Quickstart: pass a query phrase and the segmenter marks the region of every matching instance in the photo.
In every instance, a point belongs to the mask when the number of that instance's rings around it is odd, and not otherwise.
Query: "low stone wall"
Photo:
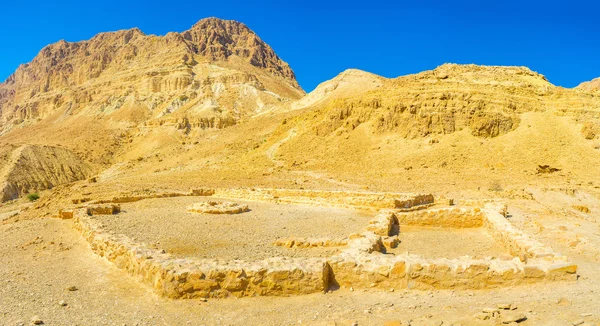
[[[120,206],[118,205],[113,204],[109,204],[107,205],[93,205],[86,207],[86,211],[88,215],[109,215],[118,214],[120,211]]]
[[[89,216],[86,209],[80,209],[75,212],[73,219],[75,227],[88,242],[95,253],[114,263],[117,267],[126,271],[152,287],[160,295],[171,298],[183,298],[245,296],[282,296],[313,293],[326,291],[329,287],[330,268],[325,259],[313,258],[294,259],[290,258],[272,258],[256,262],[206,260],[208,259],[176,259],[160,250],[149,249],[124,236],[111,235],[104,232],[100,224]]]
[[[305,248],[328,247],[342,247],[348,245],[348,239],[313,238],[304,238],[295,237],[291,238],[285,238],[279,239],[273,242],[273,245],[282,247],[291,248]]]
[[[195,188],[190,190],[190,192],[139,192],[123,193],[113,197],[93,200],[87,197],[78,198],[72,200],[73,204],[78,204],[87,203],[92,204],[123,203],[136,202],[144,199],[159,198],[166,198],[188,196],[210,196],[215,193],[215,189],[205,188]]]
[[[476,289],[493,288],[538,282],[544,280],[576,280],[576,266],[566,263],[549,263],[541,262],[534,264],[525,264],[516,258],[508,261],[490,260],[455,259],[426,259],[418,256],[408,255],[391,256],[376,252],[370,254],[354,251],[346,251],[328,261],[332,270],[332,282],[341,287],[395,289]]]
[[[490,206],[483,210],[478,209],[450,211],[454,220],[460,217],[459,212],[467,212],[466,224],[451,222],[447,219],[431,219],[456,227],[462,225],[473,228],[475,221],[496,233],[496,237],[507,242],[516,242],[515,247],[527,247],[531,256],[536,258],[523,261],[517,257],[510,260],[484,259],[471,259],[467,257],[459,259],[427,259],[419,256],[406,254],[397,256],[384,254],[382,239],[388,229],[382,224],[387,221],[389,229],[398,222],[402,223],[402,215],[419,216],[428,215],[421,212],[415,215],[411,213],[396,213],[397,219],[381,213],[370,226],[375,225],[379,226],[351,239],[346,249],[328,260],[332,273],[331,283],[340,287],[363,287],[388,289],[392,288],[437,289],[480,289],[531,283],[546,280],[576,280],[577,265],[567,262],[566,257],[543,254],[549,251],[542,245],[530,239],[525,241],[514,227],[499,213],[504,206]],[[449,213],[447,209],[442,211],[442,215]],[[419,224],[425,219],[418,218]],[[495,231],[496,226],[499,230]]]
[[[236,203],[224,202],[209,201],[207,202],[195,203],[187,208],[188,212],[196,213],[215,214],[238,214],[250,211],[248,205],[240,205]]]
[[[58,218],[63,219],[72,219],[74,215],[74,210],[64,210],[60,209],[58,213]]]
[[[508,212],[508,209],[506,203],[500,201],[495,199],[488,199],[468,200],[463,199],[458,201],[458,205],[465,206],[473,207],[482,208],[486,206],[491,207],[503,216],[506,217]]]
[[[564,260],[565,258],[555,253],[549,248],[537,241],[532,239],[521,231],[514,227],[502,214],[498,212],[498,207],[488,203],[484,209],[485,213],[484,226],[490,235],[499,243],[508,249],[512,255],[519,257],[524,261],[530,258],[543,258]]]
[[[193,188],[195,189],[191,189],[190,194],[192,196],[210,196],[214,195],[215,191],[214,189],[204,188]]]
[[[396,214],[389,212],[385,212],[375,216],[374,218],[370,220],[366,230],[380,236],[387,236],[394,235],[399,233],[399,221]]]
[[[450,207],[408,212],[383,210],[370,221],[365,232],[351,235],[346,239],[339,240],[308,238],[279,239],[273,244],[288,247],[345,246],[338,254],[328,258],[271,258],[256,262],[226,261],[207,259],[177,259],[162,251],[148,248],[124,236],[111,235],[104,232],[100,223],[89,215],[106,212],[87,208],[59,213],[66,218],[72,216],[75,226],[90,244],[93,251],[154,288],[159,294],[171,298],[185,298],[271,295],[275,296],[305,294],[326,291],[331,288],[344,287],[393,289],[474,289],[491,288],[551,280],[576,280],[577,266],[517,229],[505,218],[506,206],[500,203],[486,203],[484,207]],[[397,255],[385,254],[386,249],[396,244],[400,224],[409,224],[451,227],[484,227],[496,241],[507,247],[515,257],[511,260],[461,258],[457,259],[431,259],[409,254]]]
[[[282,203],[289,203],[349,207],[365,209],[410,209],[417,206],[434,204],[434,197],[430,194],[390,193],[358,192],[334,191],[308,190],[274,189],[249,189],[242,188],[238,189],[218,189],[214,192],[216,197],[247,199],[250,200],[275,200]]]
[[[397,197],[394,202],[394,208],[400,210],[411,209],[418,206],[434,204],[435,200],[432,194],[413,194],[409,195],[401,196]]]
[[[400,224],[410,225],[427,226],[447,227],[456,228],[468,228],[481,227],[483,224],[483,213],[479,207],[446,207],[442,208],[436,208],[403,213],[395,213]]]

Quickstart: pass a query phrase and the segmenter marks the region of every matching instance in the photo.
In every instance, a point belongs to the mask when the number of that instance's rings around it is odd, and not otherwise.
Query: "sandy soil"
[[[94,255],[87,244],[72,227],[71,222],[54,219],[36,219],[25,221],[11,222],[0,225],[0,298],[0,325],[17,325],[19,321],[28,324],[31,317],[38,315],[46,325],[307,325],[352,325],[355,321],[360,325],[381,325],[388,320],[411,321],[411,325],[472,325],[489,325],[494,324],[474,319],[473,315],[486,307],[492,307],[500,303],[512,303],[529,318],[521,325],[570,325],[580,319],[592,324],[600,322],[599,301],[600,286],[596,281],[600,275],[597,268],[597,262],[584,252],[580,254],[566,246],[557,246],[558,250],[570,255],[580,264],[580,279],[576,282],[563,282],[478,291],[403,291],[359,290],[352,292],[340,290],[327,294],[317,294],[285,298],[267,297],[201,301],[197,300],[170,300],[159,297],[135,280],[106,261]],[[516,206],[520,211],[512,219],[527,226],[535,213]],[[597,232],[597,226],[592,230],[587,224],[572,231]],[[554,226],[551,220],[562,217],[556,214],[540,220]],[[75,285],[79,290],[71,292],[65,289]],[[62,299],[68,304],[63,307],[58,304]],[[553,234],[543,231],[543,238]],[[562,216],[563,222],[571,220]]]
[[[227,215],[188,213],[185,208],[194,203],[208,200],[225,201],[232,200],[209,197],[179,197],[177,198],[149,199],[122,205],[122,213],[115,215],[96,216],[106,227],[109,232],[128,235],[136,240],[165,250],[177,256],[192,256],[202,258],[239,259],[251,261],[280,256],[289,256],[329,257],[336,252],[336,248],[291,249],[275,246],[271,243],[279,238],[298,237],[326,237],[334,239],[344,238],[352,233],[364,231],[373,213],[364,213],[352,210],[311,206],[235,200],[236,203],[248,205],[251,211],[246,213]]]
[[[507,250],[495,242],[484,229],[480,228],[459,229],[430,227],[409,226],[401,225],[401,231],[399,235],[400,243],[398,247],[387,251],[389,253],[399,254],[407,252],[411,254],[415,254],[427,258],[448,258],[453,259],[468,255],[473,258],[477,259],[489,257],[494,257],[502,259],[511,259],[513,258]]]

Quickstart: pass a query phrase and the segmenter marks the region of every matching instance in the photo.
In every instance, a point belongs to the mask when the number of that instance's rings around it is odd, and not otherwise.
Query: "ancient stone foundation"
[[[186,298],[270,295],[275,296],[312,293],[326,290],[329,285],[330,269],[325,259],[312,259],[272,258],[257,262],[227,261],[204,259],[177,259],[160,250],[146,248],[124,236],[117,236],[105,233],[98,222],[88,215],[84,208],[75,212],[73,221],[76,228],[90,244],[93,251],[154,288],[159,294],[171,298]]]
[[[294,258],[276,257],[254,262],[201,259],[178,259],[161,250],[151,249],[124,236],[108,234],[94,218],[95,214],[116,214],[118,210],[115,205],[90,206],[73,210],[63,210],[58,215],[63,218],[73,218],[75,227],[90,244],[93,251],[152,287],[161,295],[171,298],[182,298],[274,295],[283,296],[320,292],[341,287],[395,289],[477,289],[516,285],[542,281],[576,280],[577,266],[516,228],[506,219],[506,206],[492,201],[464,202],[457,206],[431,208],[432,195],[403,195],[398,199],[393,199],[396,194],[348,193],[310,191],[274,190],[263,191],[249,190],[215,191],[219,195],[240,195],[240,199],[279,200],[325,204],[363,207],[369,205],[380,210],[365,226],[365,231],[343,239],[301,238],[281,239],[272,244],[289,248],[342,247],[341,251],[330,258]],[[472,259],[467,256],[457,259],[430,259],[411,254],[392,255],[385,252],[397,244],[402,225],[434,226],[450,228],[482,228],[513,255],[514,259],[504,260],[494,258]]]
[[[341,239],[319,238],[302,238],[294,237],[290,238],[279,239],[274,242],[273,241],[273,245],[278,246],[289,248],[304,248],[327,247],[342,247],[348,245],[348,239]]]
[[[304,204],[319,205],[368,209],[389,209],[408,210],[426,205],[430,205],[434,203],[434,197],[430,194],[388,193],[360,192],[331,191],[309,190],[267,189],[251,188],[253,189],[242,188],[238,189],[216,189],[214,195],[223,198],[233,198],[253,200],[267,200],[276,201],[281,203]]]
[[[203,188],[195,188],[190,190],[190,192],[139,192],[123,193],[117,196],[97,199],[93,200],[92,198],[86,197],[77,198],[72,200],[72,204],[81,204],[85,203],[90,204],[123,203],[127,203],[139,201],[144,199],[157,198],[166,198],[188,196],[210,196],[215,193],[215,189]]]

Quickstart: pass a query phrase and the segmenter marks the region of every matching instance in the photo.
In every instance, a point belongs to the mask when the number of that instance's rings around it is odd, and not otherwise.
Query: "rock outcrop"
[[[596,92],[600,91],[600,78],[597,78],[590,81],[582,83],[575,88],[583,90],[585,91]]]
[[[283,62],[267,44],[263,42],[260,38],[245,25],[234,21],[226,21],[215,18],[208,18],[200,21],[189,30],[182,33],[183,39],[188,42],[193,52],[212,59],[213,60],[227,60],[230,56],[234,55],[240,58],[256,67],[263,68],[273,74],[287,79],[299,88],[293,72],[287,63]]]
[[[24,145],[15,149],[10,155],[4,166],[0,171],[0,203],[17,198],[28,193],[48,189],[58,185],[79,180],[84,179],[90,175],[92,170],[87,164],[83,162],[74,154],[66,149],[53,147],[43,146]]]

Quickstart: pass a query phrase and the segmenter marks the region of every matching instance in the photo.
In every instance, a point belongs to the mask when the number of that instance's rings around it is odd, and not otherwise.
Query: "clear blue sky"
[[[497,65],[524,65],[545,75],[554,84],[569,87],[600,76],[600,3],[596,1],[513,0],[497,1],[351,1],[224,1],[170,1],[140,0],[66,1],[31,0],[27,1],[5,1],[0,12],[0,80],[4,80],[22,63],[28,62],[46,45],[62,39],[69,41],[85,40],[100,32],[138,27],[147,34],[163,35],[170,31],[184,31],[202,18],[213,16],[241,21],[252,29],[292,66],[303,89],[310,91],[319,83],[329,79],[348,68],[356,68],[391,77],[432,69],[445,62]]]

